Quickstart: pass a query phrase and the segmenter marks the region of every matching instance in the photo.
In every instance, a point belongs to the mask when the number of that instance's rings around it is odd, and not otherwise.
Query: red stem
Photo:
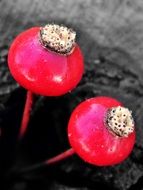
[[[27,95],[26,99],[25,106],[22,119],[21,126],[19,132],[18,138],[21,139],[22,139],[25,133],[28,126],[28,124],[30,117],[30,112],[32,107],[33,101],[33,93],[31,91],[27,91]],[[58,155],[43,162],[38,164],[36,164],[27,168],[25,168],[21,170],[20,169],[20,173],[32,171],[41,167],[48,165],[54,164],[71,156],[76,152],[72,149],[74,148],[71,148],[66,151]]]
[[[70,156],[71,156],[76,152],[72,149],[74,148],[71,148],[66,151],[52,158],[45,161],[45,164],[50,165],[50,164],[54,164],[60,161],[65,159]]]
[[[42,168],[48,165],[54,164],[59,162],[60,161],[61,161],[73,155],[75,152],[73,149],[74,148],[71,148],[62,153],[56,156],[45,161],[31,166],[26,168],[24,168],[19,171],[18,170],[18,174],[20,173],[24,173],[31,172],[40,168]]]
[[[27,91],[27,95],[24,109],[22,120],[20,128],[18,137],[20,141],[21,138],[22,139],[27,129],[30,117],[30,114],[33,102],[33,93],[31,91]]]

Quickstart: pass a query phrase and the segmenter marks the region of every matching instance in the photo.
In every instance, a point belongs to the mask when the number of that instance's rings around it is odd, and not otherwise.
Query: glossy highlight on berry
[[[132,150],[135,142],[135,132],[133,118],[131,117],[131,113],[128,109],[123,107],[122,103],[110,97],[96,97],[87,100],[78,105],[71,115],[68,126],[68,135],[69,141],[72,147],[79,156],[85,161],[92,164],[99,166],[108,166],[120,163],[128,157]],[[118,122],[118,126],[114,125],[111,131],[111,125],[113,121],[108,125],[107,119],[108,121],[109,112],[113,107],[117,111],[109,115],[115,118],[120,118],[114,123]],[[123,125],[124,122],[127,122],[125,128]],[[115,128],[119,126],[119,130]],[[120,130],[122,126],[121,131]],[[118,131],[118,135],[117,132]]]

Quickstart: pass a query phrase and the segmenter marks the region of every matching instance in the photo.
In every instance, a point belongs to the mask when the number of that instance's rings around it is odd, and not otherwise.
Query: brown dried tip
[[[76,32],[71,29],[72,28],[67,28],[66,26],[60,25],[62,26],[55,24],[47,24],[47,25],[41,28],[40,33],[41,41],[43,45],[51,50],[60,54],[67,55],[67,54],[71,54],[75,46],[75,44]]]
[[[108,114],[106,120],[108,127],[112,132],[118,136],[123,137],[128,137],[128,135],[134,131],[134,121],[132,116],[132,112],[127,108],[126,108],[119,106],[118,107],[114,107],[110,109],[109,108]]]

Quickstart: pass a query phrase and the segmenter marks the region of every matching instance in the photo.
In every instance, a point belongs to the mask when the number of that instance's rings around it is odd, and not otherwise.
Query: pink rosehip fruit
[[[34,27],[27,30],[18,35],[11,45],[8,56],[8,63],[11,74],[20,85],[34,93],[41,95],[50,96],[57,96],[62,95],[75,88],[81,79],[83,72],[84,68],[83,63],[83,56],[81,51],[79,47],[75,41],[76,33],[71,29],[64,26],[60,26],[55,24],[49,24],[44,27]]]
[[[108,166],[120,163],[128,157],[132,150],[135,142],[135,136],[134,121],[132,116],[131,111],[123,106],[120,102],[112,98],[108,97],[96,97],[87,100],[83,102],[78,106],[76,108],[73,112],[69,121],[68,128],[68,135],[69,141],[72,147],[77,154],[85,161],[92,164],[99,166]]]

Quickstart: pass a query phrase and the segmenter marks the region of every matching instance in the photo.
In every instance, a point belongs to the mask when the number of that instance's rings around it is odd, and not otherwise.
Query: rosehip
[[[17,82],[22,86],[32,92],[38,94],[48,96],[58,96],[66,93],[71,90],[77,85],[81,78],[83,73],[84,68],[83,63],[83,57],[81,51],[79,47],[75,42],[75,38],[76,34],[73,30],[68,28],[64,26],[60,26],[55,24],[49,24],[42,28],[38,27],[34,27],[27,30],[21,33],[13,42],[9,51],[8,58],[8,63],[11,73]]]
[[[135,138],[134,121],[132,117],[131,112],[126,108],[124,108],[120,102],[112,98],[108,97],[98,97],[92,98],[87,100],[83,102],[78,106],[76,108],[72,114],[68,126],[68,135],[70,143],[75,152],[85,161],[92,164],[100,166],[107,166],[117,164],[126,159],[131,152],[133,148],[135,142]]]

